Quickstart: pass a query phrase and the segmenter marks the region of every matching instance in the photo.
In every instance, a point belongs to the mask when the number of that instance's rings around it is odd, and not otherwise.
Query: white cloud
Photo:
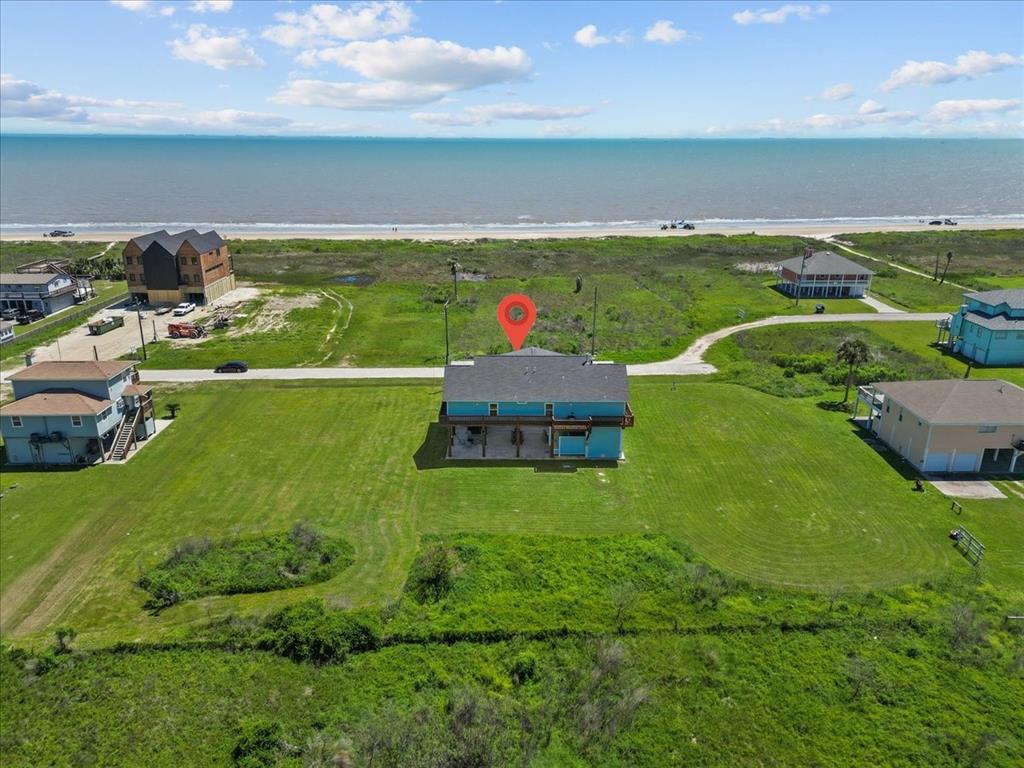
[[[276,14],[276,19],[284,23],[266,28],[262,34],[263,38],[289,48],[327,45],[336,40],[363,40],[404,33],[410,30],[414,16],[410,8],[403,2],[358,2],[344,9],[334,4],[315,4],[303,13],[289,11]]]
[[[273,97],[277,102],[358,110],[389,110],[439,101],[453,92],[527,79],[533,66],[531,60],[521,48],[497,46],[493,48],[471,49],[452,42],[424,38],[404,37],[397,40],[381,39],[372,42],[358,41],[339,46],[302,51],[296,58],[301,65],[313,66],[321,62],[332,62],[364,77],[369,82],[334,82],[310,79],[294,79]]]
[[[71,123],[87,126],[140,130],[233,132],[244,131],[265,132],[269,130],[315,130],[315,127],[297,123],[284,116],[231,109],[210,110],[191,113],[180,104],[175,103],[67,95],[44,88],[35,83],[18,79],[3,73],[0,77],[0,112],[4,119],[24,118],[54,123]],[[161,112],[125,112],[132,109],[164,110]]]
[[[554,106],[519,103],[503,103],[468,107],[460,113],[434,113],[420,112],[412,114],[412,118],[420,122],[445,126],[463,126],[487,124],[499,120],[555,121],[585,116],[592,112],[594,108],[587,106]]]
[[[189,7],[192,12],[201,13],[211,12],[220,13],[225,13],[231,10],[233,4],[233,0],[194,0]]]
[[[815,6],[807,4],[785,4],[774,10],[763,8],[755,11],[745,10],[733,14],[732,19],[739,25],[762,24],[784,24],[791,15],[805,21],[811,20],[817,16],[826,15],[832,10],[828,4],[819,4]]]
[[[270,99],[276,103],[350,110],[384,111],[400,109],[438,101],[448,93],[449,89],[439,86],[410,84],[391,81],[363,83],[339,82],[305,79],[291,81]]]
[[[868,99],[862,103],[858,109],[858,114],[863,115],[870,115],[885,112],[886,108],[881,104],[874,100]]]
[[[976,79],[988,74],[1008,68],[1024,65],[1024,56],[1017,56],[1007,53],[991,54],[987,52],[972,50],[957,57],[956,62],[951,64],[937,61],[920,61],[908,60],[900,67],[892,71],[889,77],[880,87],[884,90],[889,91],[912,85],[931,85],[950,82],[960,79]]]
[[[148,10],[152,3],[148,0],[110,0],[111,4],[133,12],[140,12]]]
[[[244,31],[237,31],[232,34],[221,34],[217,30],[201,24],[194,24],[188,27],[185,40],[177,39],[169,43],[174,58],[204,64],[220,70],[235,67],[262,67],[264,63],[251,47],[245,43],[247,35]]]
[[[890,112],[882,105],[877,102],[869,100],[863,103],[856,114],[819,114],[811,116],[804,121],[805,126],[815,129],[850,129],[889,123],[904,124],[917,119],[917,114],[908,111]]]
[[[673,21],[667,20],[658,20],[646,30],[644,37],[645,41],[667,44],[673,44],[681,41],[685,39],[694,39],[697,37],[683,29],[676,28]]]
[[[598,34],[596,25],[589,24],[574,32],[574,38],[575,42],[584,47],[594,47],[610,43],[610,39]]]
[[[806,97],[806,100],[814,100],[839,101],[847,99],[853,96],[855,91],[852,85],[845,83],[840,83],[828,87],[814,96]]]
[[[395,41],[383,39],[372,42],[353,42],[343,46],[323,49],[317,52],[318,61],[330,61],[372,80],[390,80],[407,83],[443,85],[450,90],[462,90],[499,83],[523,80],[531,71],[532,61],[521,48],[497,46],[493,48],[470,49],[449,41],[438,41],[431,38],[404,37]]]
[[[168,17],[172,16],[175,12],[175,6],[164,6],[159,9],[159,13],[161,16]]]
[[[1004,113],[1020,108],[1022,101],[1018,99],[965,99],[963,100],[945,100],[937,102],[928,113],[929,120],[940,122],[952,122],[982,114],[993,113]]]

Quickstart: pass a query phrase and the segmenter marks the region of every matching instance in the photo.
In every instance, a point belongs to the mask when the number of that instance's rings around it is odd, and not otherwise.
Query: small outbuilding
[[[939,473],[1024,474],[1024,389],[1007,381],[980,379],[956,379],[876,383],[859,389],[856,417],[861,403],[868,405],[868,428],[921,472]]]

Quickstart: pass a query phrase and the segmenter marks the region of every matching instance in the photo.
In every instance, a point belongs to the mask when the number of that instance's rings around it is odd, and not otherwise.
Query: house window
[[[488,410],[488,416],[498,416],[498,403],[489,403]]]
[[[131,256],[125,256],[125,264],[128,265],[132,265],[133,261]]]
[[[191,264],[194,265],[198,264],[198,258],[194,256],[192,257],[191,258]]]
[[[22,418],[19,416],[10,416],[12,427],[19,428],[23,427]]]
[[[1016,338],[1019,340],[1024,340],[1024,331],[1020,331],[1016,332]]]
[[[553,417],[553,403],[544,403],[544,415],[547,417]]]
[[[997,430],[997,426],[991,425],[982,425],[978,427],[978,433],[995,433]]]
[[[182,256],[180,257],[179,258],[179,264],[183,265],[187,264],[187,257],[183,256]]]
[[[71,416],[71,420],[72,426],[77,427],[82,427],[82,416]]]
[[[187,284],[190,282],[188,274],[182,274],[182,279],[183,283]]]
[[[900,409],[900,411],[898,417],[898,421],[900,421],[900,423],[903,419],[903,409]]]
[[[1007,338],[1007,332],[1005,331],[997,331],[994,335],[995,339],[1003,339]]]

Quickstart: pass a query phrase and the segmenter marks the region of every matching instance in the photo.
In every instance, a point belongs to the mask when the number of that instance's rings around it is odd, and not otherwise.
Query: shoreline
[[[934,226],[917,222],[897,223],[881,221],[874,223],[851,223],[845,226],[840,222],[818,223],[779,222],[726,224],[698,224],[695,230],[662,230],[655,228],[627,227],[562,227],[510,228],[423,229],[398,227],[398,231],[358,230],[319,230],[315,227],[275,230],[233,230],[230,225],[216,228],[224,239],[251,240],[279,240],[300,239],[323,240],[393,240],[438,241],[569,239],[596,239],[618,237],[685,237],[704,234],[729,235],[753,234],[765,236],[792,236],[824,239],[846,233],[935,231],[940,232],[1024,229],[1024,220],[1008,219],[994,219],[987,221],[966,221],[954,226]],[[45,238],[41,231],[13,232],[0,227],[0,242],[66,241],[103,242],[126,240],[151,229],[111,229],[78,233],[68,238]]]

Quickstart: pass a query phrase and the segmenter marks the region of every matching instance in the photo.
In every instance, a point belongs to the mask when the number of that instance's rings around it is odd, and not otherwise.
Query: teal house
[[[564,355],[533,347],[501,355],[480,356],[470,361],[453,363],[445,367],[443,398],[438,421],[448,430],[447,457],[459,459],[550,459],[616,460],[623,458],[623,430],[635,423],[630,407],[626,366],[593,361],[588,356]]]
[[[965,304],[949,318],[949,331],[948,344],[951,349],[976,362],[988,365],[1024,365],[1024,289],[1007,289],[965,294]]]
[[[14,401],[0,408],[0,434],[3,438],[6,462],[13,465],[83,465],[101,461],[120,461],[126,459],[131,451],[156,433],[155,410],[150,386],[140,384],[134,362],[125,361],[54,361],[35,364],[8,377],[13,389]]]

